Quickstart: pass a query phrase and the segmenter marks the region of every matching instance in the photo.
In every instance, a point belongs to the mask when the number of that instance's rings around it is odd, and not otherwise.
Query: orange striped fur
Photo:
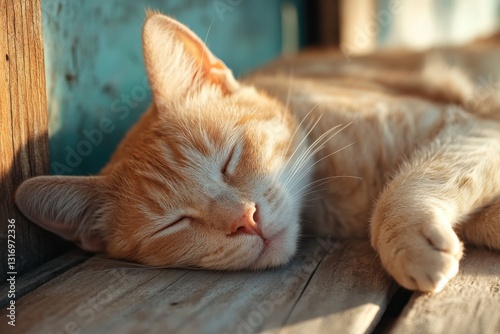
[[[370,238],[385,268],[404,287],[425,291],[439,291],[456,274],[463,249],[462,240],[500,250],[500,95],[494,81],[482,86],[482,78],[499,80],[500,69],[495,65],[500,55],[498,37],[461,47],[437,49],[423,53],[389,51],[347,60],[338,52],[310,52],[280,60],[238,82],[227,67],[209,51],[201,40],[182,24],[158,13],[150,13],[143,29],[143,46],[146,66],[155,102],[126,137],[100,175],[92,177],[45,176],[31,179],[23,183],[16,193],[16,202],[25,215],[33,221],[90,251],[106,253],[112,257],[154,266],[194,266],[213,269],[265,268],[286,263],[296,251],[300,230],[343,238]]]

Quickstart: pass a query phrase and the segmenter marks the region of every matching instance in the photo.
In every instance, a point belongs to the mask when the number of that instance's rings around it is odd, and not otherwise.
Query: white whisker
[[[329,154],[316,161],[306,170],[298,177],[294,184],[292,184],[292,187],[313,168],[317,164],[333,155],[334,155],[351,146],[355,144],[357,142],[353,142],[336,151]]]
[[[295,130],[285,151],[285,154],[289,150],[298,131],[305,120],[312,112],[318,105],[316,103],[301,121]],[[311,128],[295,150],[282,168],[277,177],[277,179],[279,179],[293,157],[296,153],[299,148],[312,130],[312,128]],[[317,123],[321,117],[321,114],[318,119],[315,124],[317,124]]]
[[[299,149],[306,140],[315,127],[319,122],[322,117],[322,113],[314,123],[312,127],[306,134],[294,151],[287,162],[283,168],[281,173],[280,174],[281,177],[281,174],[298,151]],[[297,160],[292,166],[291,171],[292,174],[297,164]],[[290,176],[289,175],[284,183],[286,184],[290,178]],[[302,157],[302,155],[298,158]]]
[[[340,176],[332,176],[319,179],[311,182],[294,193],[293,196],[296,196],[297,194],[301,194],[301,197],[299,197],[299,199],[305,196],[309,194],[309,191],[314,189],[327,183],[333,180],[341,178],[350,178],[354,179],[363,180],[363,178],[355,176],[346,175],[342,175]],[[305,189],[309,190],[304,193],[301,192]]]
[[[309,148],[305,151],[296,163],[298,165],[293,169],[291,174],[287,180],[286,185],[287,186],[290,184],[288,183],[293,181],[291,188],[293,188],[319,161],[317,161],[311,166],[307,170],[303,171],[302,170],[306,163],[318,152],[323,149],[325,144],[342,131],[352,124],[351,122],[343,126],[341,124],[334,127],[328,130],[324,133],[311,144]],[[301,170],[302,172],[297,178],[296,176],[298,171],[300,174]],[[339,128],[340,126],[341,128],[332,134],[333,131]]]
[[[327,131],[313,142],[302,154],[297,160],[294,165],[287,181],[292,180],[296,173],[300,171],[307,162],[321,149],[322,149],[324,144],[328,139],[324,142],[322,142],[323,139],[336,129],[342,125],[338,125]],[[284,183],[288,186],[288,181]],[[314,151],[311,153],[309,152]]]
[[[198,82],[198,90],[201,91],[202,80],[201,79],[203,76],[202,72],[203,60],[205,56],[205,48],[203,48],[200,62],[199,63],[198,71],[199,75]],[[213,24],[214,23],[214,19],[213,18],[207,30],[206,37],[205,35],[204,41],[204,45],[207,45],[207,40]],[[200,134],[202,131],[202,116],[201,118],[202,111],[200,107],[199,112],[199,128]]]

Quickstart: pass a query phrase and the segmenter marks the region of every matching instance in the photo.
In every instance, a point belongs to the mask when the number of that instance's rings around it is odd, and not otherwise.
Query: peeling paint
[[[177,0],[163,1],[159,0],[137,1],[131,0],[83,1],[61,0],[44,0],[42,4],[48,103],[51,162],[66,165],[68,150],[76,151],[79,144],[87,139],[83,133],[98,129],[102,119],[109,119],[115,127],[114,131],[105,135],[101,143],[93,146],[91,153],[82,157],[81,162],[67,169],[60,169],[59,173],[81,175],[97,173],[107,160],[128,129],[138,118],[150,102],[150,96],[145,77],[141,46],[141,31],[146,8],[158,9],[186,24],[204,39],[211,25],[207,43],[214,53],[239,75],[279,55],[281,47],[280,1],[249,0],[233,1],[219,0],[233,7],[221,17],[214,7],[214,1]],[[133,94],[138,98],[128,109],[128,114],[113,112],[113,107],[119,107],[122,99]],[[51,167],[52,174],[58,172]],[[139,99],[144,92],[145,99]]]

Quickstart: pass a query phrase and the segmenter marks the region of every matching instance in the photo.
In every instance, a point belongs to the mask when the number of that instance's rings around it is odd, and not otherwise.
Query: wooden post
[[[319,12],[319,34],[320,44],[323,46],[334,47],[338,47],[340,40],[340,25],[339,6],[340,8],[339,0],[320,0],[318,8]]]
[[[340,30],[340,35],[341,49],[347,56],[352,55],[368,53],[374,50],[376,46],[379,26],[376,16],[376,7],[379,1],[361,0],[341,0],[340,5],[340,15],[341,19]]]
[[[49,157],[45,74],[40,0],[0,0],[0,174],[0,282],[4,283],[8,271],[15,271],[19,275],[60,254],[64,244],[51,234],[42,230],[22,216],[13,204],[13,192],[22,181],[30,177],[49,173]],[[15,269],[7,267],[7,221],[15,219]]]

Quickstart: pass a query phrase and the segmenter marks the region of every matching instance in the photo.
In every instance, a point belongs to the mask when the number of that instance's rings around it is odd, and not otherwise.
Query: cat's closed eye
[[[232,169],[229,168],[231,163],[232,162],[236,146],[233,146],[233,147],[230,152],[226,161],[222,167],[221,169],[221,173],[226,177],[228,177],[231,175]]]
[[[187,216],[180,216],[171,222],[162,227],[155,232],[153,233],[156,234],[165,231],[166,231],[174,227],[174,226],[178,226],[182,223],[186,223],[188,222],[190,218]]]

